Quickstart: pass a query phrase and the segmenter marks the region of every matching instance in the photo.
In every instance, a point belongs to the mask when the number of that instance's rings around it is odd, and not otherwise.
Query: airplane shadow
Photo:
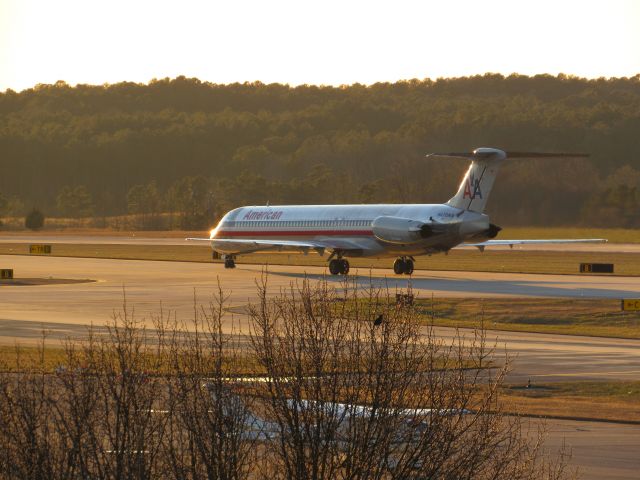
[[[488,280],[466,279],[456,279],[434,276],[429,278],[385,277],[364,275],[362,276],[350,275],[349,280],[359,287],[367,288],[372,287],[393,290],[405,290],[410,286],[414,291],[467,293],[480,296],[497,294],[519,296],[547,297],[592,298],[619,298],[640,297],[640,292],[631,290],[617,290],[601,288],[592,285],[576,288],[558,287],[558,280],[550,281],[525,281],[492,279]],[[300,279],[325,280],[332,284],[339,285],[344,284],[344,277],[330,275],[310,273],[276,272],[270,272],[270,275]],[[574,283],[576,278],[567,276],[568,282]]]

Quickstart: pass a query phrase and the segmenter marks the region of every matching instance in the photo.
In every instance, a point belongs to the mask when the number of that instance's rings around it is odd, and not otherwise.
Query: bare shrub
[[[482,331],[467,339],[457,334],[451,343],[438,339],[432,328],[420,329],[412,306],[395,304],[387,293],[358,289],[355,282],[346,281],[339,293],[325,281],[313,286],[307,281],[272,298],[267,295],[266,282],[259,287],[259,302],[251,308],[253,350],[270,379],[266,384],[269,414],[279,426],[280,433],[271,462],[270,477],[303,479],[436,478],[555,478],[561,474],[563,464],[554,467],[542,457],[539,444],[529,442],[520,420],[504,414],[498,401],[498,391],[508,367],[508,359],[498,369],[486,369],[488,359],[494,352],[488,349]]]
[[[257,441],[262,440],[259,421],[251,411],[252,399],[235,391],[230,378],[240,370],[244,357],[239,342],[240,337],[234,334],[224,335],[222,330],[225,298],[224,293],[220,288],[209,304],[194,309],[194,317],[190,332],[178,341],[172,341],[169,353],[170,378],[168,382],[169,434],[165,439],[165,454],[169,470],[176,479],[198,479],[202,478],[228,480],[249,478],[255,457]]]
[[[54,422],[51,421],[53,410],[50,395],[51,390],[49,380],[44,367],[44,352],[40,344],[38,359],[24,359],[20,348],[15,349],[16,362],[19,371],[3,375],[0,381],[0,465],[2,477],[11,478],[60,478],[63,474],[65,459],[64,445],[56,440]]]

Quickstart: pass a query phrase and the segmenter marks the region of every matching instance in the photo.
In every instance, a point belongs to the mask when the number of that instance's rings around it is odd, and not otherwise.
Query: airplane
[[[328,251],[329,272],[333,275],[348,274],[350,266],[347,258],[360,257],[397,257],[393,265],[394,274],[413,274],[415,256],[448,253],[452,248],[473,246],[482,251],[487,247],[503,245],[570,243],[603,243],[604,239],[494,240],[502,228],[490,222],[489,216],[483,213],[500,166],[508,158],[571,158],[588,156],[583,154],[561,153],[509,152],[495,148],[481,147],[470,153],[437,153],[426,155],[431,158],[472,160],[470,165],[455,195],[444,204],[400,204],[247,206],[234,209],[225,214],[207,239],[191,238],[186,240],[209,241],[215,258],[223,258],[225,268],[234,268],[237,255],[266,251],[314,251],[322,256]]]
[[[392,443],[405,442],[409,439],[419,438],[423,431],[435,417],[456,417],[474,414],[471,410],[464,408],[397,408],[383,407],[375,409],[371,406],[364,404],[285,398],[286,408],[305,417],[305,412],[333,419],[338,441],[345,442],[343,437],[352,422],[391,419],[395,422]],[[223,385],[212,382],[203,382],[202,387],[208,391],[214,401],[220,401],[220,414],[229,419],[227,423],[235,428],[235,432],[242,440],[265,441],[273,440],[287,432],[287,427],[273,420],[268,420],[255,412],[243,401],[241,395],[232,391],[231,385],[235,383],[244,384],[273,382],[275,378],[265,377],[246,377],[244,378],[226,378]],[[169,413],[169,411],[157,411],[153,413]],[[280,378],[286,382],[288,378]],[[222,399],[218,398],[222,394]]]

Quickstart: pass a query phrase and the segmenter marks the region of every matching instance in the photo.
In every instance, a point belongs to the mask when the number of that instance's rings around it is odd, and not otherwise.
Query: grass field
[[[597,382],[576,381],[542,384],[533,383],[530,389],[523,385],[505,385],[501,390],[501,399],[505,406],[506,411],[518,414],[544,417],[577,418],[625,422],[640,422],[640,382]],[[34,347],[23,347],[19,349],[20,361],[18,365],[15,347],[0,347],[0,371],[11,372],[27,369],[31,366],[39,366],[47,372],[53,373],[58,366],[65,365],[66,357],[64,349],[60,347],[47,347],[42,351]],[[243,366],[237,365],[239,375],[262,373],[255,365],[251,366],[246,362]],[[43,364],[39,362],[42,353]]]
[[[624,252],[597,252],[490,250],[483,252],[466,250],[453,250],[447,255],[443,254],[416,258],[416,270],[442,270],[522,273],[579,274],[579,263],[615,263],[615,274],[624,275],[640,276],[640,254]],[[59,256],[101,258],[211,262],[211,251],[208,245],[141,245],[119,244],[53,244],[52,255]],[[308,255],[296,254],[273,253],[244,255],[238,258],[238,263],[255,264],[317,266],[326,267],[326,257],[321,257],[314,253]],[[351,268],[392,268],[393,259],[383,259],[355,258],[350,260]],[[8,236],[9,242],[0,243],[0,254],[28,255],[28,244],[10,243]]]
[[[66,354],[63,346],[55,347],[47,347],[43,349],[31,346],[6,346],[0,345],[0,371],[7,372],[12,372],[19,371],[27,367],[39,365],[38,366],[47,372],[52,373],[58,365],[64,364],[66,359]]]
[[[505,404],[507,411],[516,412],[521,414],[545,417],[577,418],[624,422],[640,422],[640,381],[597,382],[576,381],[545,384],[532,384],[531,388],[519,385],[506,386],[502,390],[502,400]]]
[[[556,334],[582,335],[619,338],[640,338],[640,312],[621,312],[620,300],[610,299],[517,298],[502,299],[498,298],[486,299],[462,298],[438,298],[433,301],[429,299],[417,299],[416,304],[417,311],[425,323],[432,323],[438,326],[477,328],[483,324],[486,329]]]

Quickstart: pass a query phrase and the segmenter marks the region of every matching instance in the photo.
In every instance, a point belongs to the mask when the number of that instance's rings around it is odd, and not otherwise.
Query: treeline
[[[516,161],[504,166],[489,204],[489,213],[501,224],[596,224],[606,226],[639,226],[640,180],[640,77],[589,80],[562,75],[508,76],[489,74],[483,76],[337,87],[251,83],[219,85],[182,77],[153,81],[146,85],[132,83],[98,86],[39,85],[19,93],[8,90],[0,95],[0,215],[19,215],[36,205],[48,215],[95,216],[140,213],[141,209],[178,213],[188,227],[206,228],[228,209],[243,204],[381,202],[443,202],[452,195],[466,166],[458,162],[429,161],[424,153],[439,151],[467,151],[481,145],[516,150],[587,152],[591,158],[579,161]]]

